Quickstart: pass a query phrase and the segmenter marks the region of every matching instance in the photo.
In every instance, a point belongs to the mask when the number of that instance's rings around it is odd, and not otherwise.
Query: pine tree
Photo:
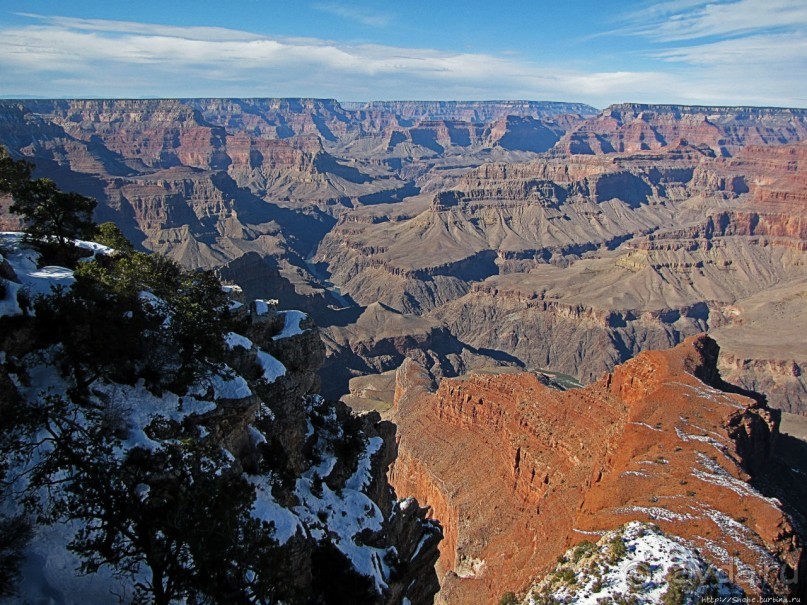
[[[11,194],[13,201],[9,211],[22,216],[26,225],[25,232],[29,242],[40,247],[45,254],[53,254],[56,260],[70,264],[76,255],[72,240],[90,238],[96,229],[92,216],[97,203],[94,199],[75,193],[67,193],[60,190],[52,180],[42,178],[31,179],[32,165],[24,160],[14,160],[5,149],[0,148],[0,193]]]

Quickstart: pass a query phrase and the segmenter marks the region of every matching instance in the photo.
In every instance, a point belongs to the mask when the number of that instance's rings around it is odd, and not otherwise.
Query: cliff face
[[[691,145],[704,145],[720,156],[732,156],[741,148],[748,145],[767,145],[801,141],[807,136],[807,111],[798,109],[742,107],[713,107],[627,104],[609,106],[598,116],[580,125],[564,137],[559,149],[571,154],[593,154],[632,153],[679,145],[683,141]]]
[[[363,306],[377,299],[394,309],[440,321],[462,342],[477,349],[502,351],[528,366],[549,368],[589,381],[646,348],[667,348],[700,331],[712,328],[735,362],[732,378],[747,386],[763,386],[773,405],[790,410],[802,409],[805,391],[801,381],[770,373],[772,367],[804,367],[807,350],[795,344],[775,349],[778,342],[788,341],[789,329],[773,301],[800,300],[804,291],[805,207],[802,201],[805,145],[801,143],[767,147],[750,146],[731,158],[717,157],[701,145],[681,144],[633,153],[549,157],[525,163],[491,163],[470,171],[454,181],[451,189],[432,193],[429,205],[408,203],[410,211],[384,217],[361,208],[341,218],[320,245],[317,258],[328,264],[332,281]],[[756,342],[765,344],[766,352],[741,336],[752,324],[759,327]],[[768,114],[747,116],[748,121],[764,123]],[[801,114],[784,111],[771,113],[775,119]],[[676,125],[690,113],[675,117]],[[587,122],[599,134],[598,124]]]
[[[481,123],[492,122],[509,116],[545,118],[566,114],[578,114],[582,116],[594,115],[597,111],[593,107],[579,103],[520,101],[490,101],[486,102],[440,101],[375,101],[367,103],[343,103],[343,106],[355,111],[374,111],[394,114],[406,119],[445,119]]]
[[[742,570],[741,584],[750,593],[788,594],[797,587],[783,583],[776,575],[782,568],[797,569],[803,556],[801,542],[779,501],[765,496],[755,488],[771,468],[778,425],[778,414],[753,399],[723,391],[715,370],[717,347],[713,341],[700,335],[667,352],[645,352],[587,388],[562,392],[547,388],[533,375],[473,375],[458,379],[444,379],[434,392],[425,373],[409,362],[399,370],[395,418],[399,428],[399,457],[390,470],[390,480],[399,493],[411,493],[434,508],[444,521],[445,536],[437,569],[443,574],[439,602],[488,603],[508,591],[521,591],[548,570],[568,546],[632,520],[656,522],[666,533],[681,537],[726,572]]]

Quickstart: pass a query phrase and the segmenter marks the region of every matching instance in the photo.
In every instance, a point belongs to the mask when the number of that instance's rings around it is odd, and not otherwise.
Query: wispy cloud
[[[391,15],[379,12],[355,5],[338,2],[319,2],[312,5],[315,10],[324,12],[370,27],[386,27],[391,21]]]
[[[106,33],[125,34],[183,38],[216,41],[239,40],[251,40],[260,39],[258,35],[247,32],[217,27],[170,26],[166,25],[136,22],[95,19],[86,19],[58,16],[47,16],[30,13],[16,13],[17,16],[29,18],[51,28],[64,30]]]
[[[659,61],[686,75],[691,89],[696,82],[703,96],[729,102],[739,94],[746,95],[761,104],[804,106],[807,102],[807,87],[796,74],[807,74],[807,4],[801,0],[664,0],[654,2],[624,16],[622,27],[607,34],[645,38],[649,46],[643,51],[646,58]]]
[[[6,94],[28,94],[37,96],[168,97],[203,96],[312,96],[356,100],[403,98],[442,99],[475,99],[518,98],[584,101],[600,107],[620,101],[805,105],[807,86],[801,77],[805,70],[775,74],[771,70],[749,82],[733,57],[749,50],[738,41],[712,47],[713,57],[704,64],[699,46],[656,48],[658,69],[577,71],[558,64],[540,64],[516,56],[401,47],[379,44],[351,44],[311,38],[283,38],[221,28],[180,27],[134,22],[78,19],[30,15],[30,25],[0,27],[0,89]],[[764,62],[789,50],[790,65],[805,56],[798,39],[767,40]],[[676,68],[683,63],[694,67],[681,72]],[[764,72],[762,62],[755,64]]]
[[[659,2],[629,15],[626,20],[628,25],[624,32],[639,35],[662,42],[677,42],[713,37],[752,35],[773,30],[795,31],[807,27],[807,4],[801,0],[732,0],[702,1],[684,0]]]

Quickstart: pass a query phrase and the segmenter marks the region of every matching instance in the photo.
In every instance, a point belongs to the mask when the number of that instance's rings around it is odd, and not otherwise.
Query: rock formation
[[[491,603],[507,591],[522,592],[550,569],[567,548],[631,521],[655,522],[666,534],[680,537],[752,594],[788,595],[804,589],[796,570],[804,570],[803,531],[785,511],[790,506],[805,507],[797,498],[788,499],[786,485],[798,474],[776,458],[778,413],[753,398],[732,392],[716,371],[718,345],[702,334],[666,352],[644,352],[587,387],[563,392],[546,387],[531,372],[517,375],[475,374],[441,381],[436,390],[428,373],[414,362],[406,362],[398,371],[394,419],[398,425],[399,455],[389,474],[398,493],[412,494],[433,508],[434,516],[442,520],[445,532],[438,569],[442,578],[438,603]],[[788,479],[776,474],[785,469]]]
[[[333,395],[345,393],[350,377],[395,367],[412,355],[442,376],[502,363],[555,370],[588,382],[644,349],[671,347],[687,336],[709,329],[725,348],[722,368],[736,383],[763,391],[776,408],[805,412],[807,351],[787,322],[801,313],[806,281],[805,110],[793,109],[622,104],[598,112],[580,104],[517,101],[340,103],[329,99],[193,99],[189,100],[33,100],[0,102],[0,144],[37,164],[37,174],[99,199],[98,220],[114,220],[134,244],[168,255],[189,267],[215,267],[258,297],[282,291],[284,304],[306,310],[323,326],[328,344],[326,371],[338,367]],[[19,222],[5,211],[9,201],[0,199],[0,225],[19,229]]]

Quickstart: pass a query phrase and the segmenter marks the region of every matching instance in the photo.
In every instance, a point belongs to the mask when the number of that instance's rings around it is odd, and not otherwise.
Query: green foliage
[[[556,579],[565,584],[569,585],[573,585],[577,583],[576,575],[573,569],[566,567],[559,570],[555,573]]]
[[[687,601],[687,597],[697,586],[697,581],[686,569],[676,566],[672,566],[665,576],[666,590],[662,595],[661,600],[664,605],[684,605]]]
[[[614,564],[622,559],[626,556],[627,552],[622,536],[617,535],[609,541],[609,563]]]
[[[499,605],[517,605],[519,602],[514,592],[510,591],[509,592],[505,592],[502,596],[499,601]]]
[[[92,217],[97,201],[79,194],[63,192],[49,179],[31,179],[32,165],[22,160],[13,160],[5,149],[0,149],[0,192],[10,194],[13,200],[10,211],[23,217],[26,226],[25,230],[28,241],[38,246],[46,256],[51,257],[55,262],[70,265],[78,258],[75,247],[70,240],[90,238],[96,229]]]
[[[134,248],[127,238],[123,234],[117,225],[111,222],[106,222],[97,226],[96,230],[92,238],[93,241],[107,246],[115,250],[126,253],[130,253],[134,252]]]
[[[577,545],[574,550],[572,554],[572,561],[575,563],[579,562],[582,559],[591,555],[596,549],[596,545],[590,541],[586,540]]]
[[[155,393],[167,388],[181,393],[212,365],[220,361],[224,351],[223,335],[228,328],[229,316],[227,298],[213,273],[185,271],[170,259],[134,252],[81,263],[75,270],[76,283],[68,290],[61,290],[35,300],[36,330],[40,348],[59,343],[62,370],[74,378],[77,392],[84,392],[94,380],[103,377],[130,384],[142,377]]]
[[[23,160],[14,160],[5,148],[0,147],[0,192],[7,194],[11,194],[24,188],[28,182],[30,182],[33,169],[33,165]]]

